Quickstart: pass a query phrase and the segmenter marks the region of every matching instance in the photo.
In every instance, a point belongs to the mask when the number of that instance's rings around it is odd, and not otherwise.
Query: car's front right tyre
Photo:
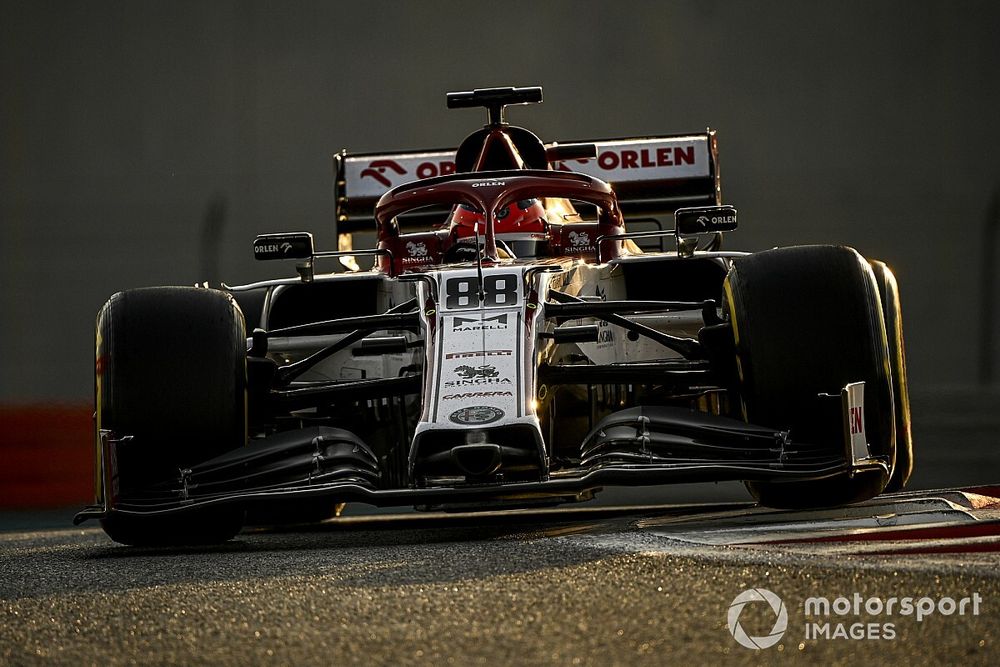
[[[149,503],[152,498],[170,497],[169,488],[178,486],[180,470],[246,444],[246,337],[243,316],[231,295],[215,290],[185,287],[160,287],[129,290],[114,295],[98,313],[95,388],[97,438],[104,429],[117,439],[128,438],[116,445],[116,489],[105,489],[99,480],[98,498],[110,493],[119,503]],[[234,536],[242,527],[243,509],[221,505],[172,515],[127,514],[112,510],[101,522],[106,534],[119,543],[144,546],[168,546],[222,542]]]

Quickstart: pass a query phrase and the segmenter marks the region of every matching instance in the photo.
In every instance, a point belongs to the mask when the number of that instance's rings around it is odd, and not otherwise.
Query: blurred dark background
[[[445,109],[444,92],[496,85],[544,85],[545,104],[511,109],[510,120],[533,129],[546,141],[698,131],[708,126],[719,130],[724,199],[740,208],[741,229],[729,237],[729,247],[753,250],[796,243],[845,243],[890,264],[901,284],[911,383],[916,402],[963,425],[962,408],[974,404],[987,421],[985,448],[996,429],[991,372],[993,301],[983,272],[993,251],[988,220],[1000,187],[1000,74],[1000,4],[993,2],[840,2],[834,3],[699,1],[614,3],[506,1],[502,3],[440,2],[3,2],[0,18],[0,318],[0,405],[8,423],[23,406],[88,405],[92,388],[93,315],[111,293],[127,287],[225,280],[231,283],[266,277],[275,266],[254,266],[249,244],[255,233],[310,229],[322,248],[336,245],[330,155],[339,150],[372,151],[453,146],[484,121],[478,111]]]

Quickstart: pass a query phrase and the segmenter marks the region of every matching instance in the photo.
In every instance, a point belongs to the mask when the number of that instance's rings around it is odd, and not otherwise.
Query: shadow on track
[[[708,505],[582,508],[470,514],[418,514],[347,517],[312,525],[275,528],[250,528],[225,544],[208,547],[159,549],[127,547],[111,543],[103,534],[93,530],[11,535],[0,555],[0,566],[9,573],[0,584],[0,600],[71,593],[111,592],[181,584],[207,584],[244,581],[258,585],[285,579],[320,576],[332,587],[454,582],[500,575],[536,572],[607,558],[610,548],[557,538],[586,533],[631,532],[640,518],[678,514],[693,514],[731,508],[732,504]]]

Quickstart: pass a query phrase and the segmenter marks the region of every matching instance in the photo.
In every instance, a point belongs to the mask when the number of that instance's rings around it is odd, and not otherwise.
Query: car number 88
[[[483,281],[484,307],[500,307],[517,305],[519,296],[518,287],[518,279],[516,274],[498,274],[485,276]],[[446,283],[446,309],[461,309],[472,308],[478,306],[479,279],[475,276],[450,278]]]

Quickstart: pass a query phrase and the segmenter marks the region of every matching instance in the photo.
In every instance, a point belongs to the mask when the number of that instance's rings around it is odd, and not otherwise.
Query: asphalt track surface
[[[225,545],[205,549],[153,550],[115,546],[97,527],[44,527],[48,517],[27,519],[8,516],[0,540],[0,664],[112,665],[117,664],[560,664],[767,664],[791,661],[825,664],[1000,664],[1000,539],[994,534],[949,542],[934,535],[906,554],[895,540],[859,551],[853,544],[725,544],[733,526],[773,538],[818,520],[816,515],[774,519],[742,501],[738,488],[723,486],[689,492],[697,504],[679,505],[683,492],[660,505],[626,509],[588,505],[568,510],[467,515],[353,515],[339,521],[293,529],[249,529]],[[737,644],[727,626],[727,612],[735,597],[752,587],[774,591],[786,605],[788,627],[776,645],[755,651]],[[862,610],[858,615],[807,617],[803,605],[807,597],[850,598],[857,592],[861,599],[981,597],[978,614],[889,615]],[[923,479],[948,479],[949,474],[971,483],[997,482],[996,454],[983,458],[984,439],[993,444],[996,425],[990,421],[977,432],[935,449],[960,462]],[[805,638],[806,624],[814,620],[850,626],[872,624],[880,637],[890,622],[894,638]],[[974,526],[994,526],[1000,507],[991,505],[975,519],[949,501],[937,500],[923,521],[936,525],[954,515]],[[777,618],[766,604],[751,603],[738,618],[749,636],[767,636]],[[874,526],[894,521],[883,508],[857,514]],[[850,517],[835,511],[826,518],[842,521]],[[704,504],[709,496],[727,503]]]

